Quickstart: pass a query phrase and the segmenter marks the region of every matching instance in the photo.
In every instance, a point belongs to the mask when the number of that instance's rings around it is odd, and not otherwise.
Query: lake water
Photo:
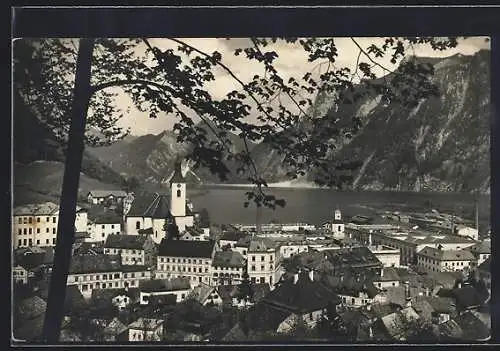
[[[332,218],[334,209],[339,208],[347,217],[359,214],[369,215],[374,213],[374,209],[415,210],[420,209],[429,210],[433,207],[444,212],[447,211],[473,219],[474,212],[475,196],[470,194],[450,193],[416,193],[394,192],[341,192],[333,190],[317,189],[291,189],[278,188],[267,190],[273,195],[286,200],[286,206],[275,210],[263,209],[261,216],[263,223],[273,220],[280,222],[305,222],[313,224],[320,224]],[[245,193],[249,189],[241,188],[217,187],[217,188],[190,189],[192,201],[196,209],[206,208],[209,212],[212,221],[220,224],[231,223],[254,224],[256,219],[256,211],[255,207],[244,208],[243,204],[246,199]],[[481,195],[478,200],[478,204],[481,227],[489,226],[490,210],[490,195]]]

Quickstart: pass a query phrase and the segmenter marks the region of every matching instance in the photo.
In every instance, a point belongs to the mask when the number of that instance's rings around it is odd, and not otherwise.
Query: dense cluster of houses
[[[489,339],[490,330],[484,309],[489,303],[491,280],[489,267],[491,248],[488,241],[479,241],[471,230],[448,234],[419,229],[407,217],[400,215],[389,224],[344,223],[340,210],[335,210],[331,220],[320,228],[304,223],[264,226],[259,233],[253,226],[229,225],[217,235],[197,224],[197,215],[186,197],[186,185],[179,166],[170,181],[170,194],[136,195],[113,191],[93,191],[88,194],[88,203],[101,207],[121,202],[123,209],[122,216],[108,209],[96,216],[93,209],[78,207],[75,225],[76,239],[67,282],[66,302],[68,311],[65,323],[71,324],[70,309],[85,306],[102,311],[92,318],[104,341],[161,341],[178,326],[169,325],[164,312],[180,304],[198,303],[200,308],[241,309],[247,312],[245,322],[237,321],[217,335],[200,331],[201,320],[190,321],[190,340],[243,340],[250,330],[280,333],[290,332],[299,319],[312,329],[332,306],[344,324],[354,326],[354,341],[405,341],[409,330],[400,327],[409,320],[426,321],[434,338],[450,341],[457,340],[480,341]],[[58,205],[50,203],[16,207],[13,220],[14,263],[12,273],[14,282],[30,291],[17,305],[19,326],[14,333],[18,340],[31,340],[40,334],[57,232]],[[65,340],[82,340],[74,331],[63,326]],[[172,225],[177,228],[177,236],[171,236]],[[30,314],[28,306],[35,306]]]

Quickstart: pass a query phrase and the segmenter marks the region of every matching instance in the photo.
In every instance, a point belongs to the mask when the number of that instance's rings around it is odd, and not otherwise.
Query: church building
[[[186,183],[182,173],[180,162],[176,162],[174,173],[170,180],[170,195],[160,194],[156,193],[152,195],[142,195],[136,196],[126,216],[126,233],[130,235],[145,234],[150,234],[156,243],[160,243],[165,236],[164,226],[166,221],[174,220],[181,234],[186,228],[194,226],[194,214],[192,211],[192,207],[188,205],[186,197]]]

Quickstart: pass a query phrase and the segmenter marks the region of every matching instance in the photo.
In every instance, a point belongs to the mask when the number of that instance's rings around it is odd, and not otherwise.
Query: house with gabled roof
[[[244,270],[246,267],[246,261],[244,257],[238,252],[234,251],[216,251],[212,263],[212,285],[229,284],[237,284],[241,282]]]
[[[465,249],[466,250],[470,251],[474,256],[476,260],[475,265],[478,266],[482,264],[485,261],[491,256],[491,240],[484,240],[472,246]]]
[[[211,284],[211,272],[212,264],[218,244],[214,241],[194,241],[172,240],[162,240],[158,248],[157,264],[156,271],[156,277],[160,279],[174,277],[187,277],[194,285],[200,283]]]
[[[108,201],[116,202],[117,203],[121,203],[127,196],[127,192],[122,190],[92,190],[87,193],[87,202],[94,204],[102,204]]]
[[[104,254],[116,254],[120,255],[122,261],[122,265],[145,265],[149,267],[154,266],[156,263],[157,245],[149,235],[127,235],[116,234],[112,235],[109,235],[104,245]]]
[[[444,323],[439,326],[440,337],[443,341],[458,342],[485,342],[491,339],[491,329],[486,326],[482,321],[471,312],[467,312],[459,315]]]
[[[139,319],[132,323],[128,325],[129,335],[128,342],[146,342],[159,341],[162,339],[164,332],[164,320],[160,319],[145,318],[141,317]]]
[[[426,247],[416,253],[418,271],[423,272],[432,272],[455,271],[463,271],[469,269],[474,266],[475,259],[471,252],[466,250],[445,250],[428,246]]]
[[[313,271],[307,272],[303,271],[296,274],[292,279],[288,279],[277,285],[275,289],[262,299],[260,303],[266,305],[272,309],[289,315],[278,325],[277,331],[287,331],[293,326],[297,318],[301,318],[310,326],[314,326],[319,319],[326,310],[329,305],[338,306],[341,302],[340,297],[331,290],[321,283],[315,280]]]
[[[186,278],[171,278],[167,279],[157,279],[141,281],[139,286],[140,294],[140,305],[147,305],[152,297],[172,295],[176,297],[175,301],[180,302],[188,298],[192,291],[192,286],[190,280]]]
[[[200,284],[193,288],[189,296],[191,298],[193,298],[199,302],[202,306],[212,305],[217,306],[222,305],[223,301],[215,287],[204,284]]]
[[[121,341],[128,341],[128,326],[126,325],[115,316],[111,321],[111,322],[107,324],[103,331],[103,335],[104,341],[110,342]]]

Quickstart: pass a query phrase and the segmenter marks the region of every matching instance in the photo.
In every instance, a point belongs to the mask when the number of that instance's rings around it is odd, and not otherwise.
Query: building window
[[[251,267],[251,271],[255,271],[255,265],[252,265]]]
[[[260,283],[263,283],[261,284],[265,283],[265,277],[261,277],[260,279]]]
[[[24,228],[23,231],[24,235],[28,234],[27,233],[27,228]]]
[[[18,241],[18,246],[21,246],[22,245],[22,241],[20,238]]]
[[[56,223],[56,217],[53,217],[53,223]]]
[[[85,284],[83,285],[82,286],[82,291],[87,291],[88,290],[88,286],[89,285]]]
[[[36,231],[38,235],[40,232],[40,228],[37,228]]]
[[[262,262],[266,259],[265,258],[264,256],[261,256],[261,260]]]
[[[111,229],[114,229],[114,224],[111,224]]]
[[[46,239],[46,244],[49,244],[49,239]]]
[[[53,228],[52,232],[54,233],[52,234],[56,234],[56,228]]]
[[[19,217],[18,222],[18,224],[22,224],[22,219],[23,218]]]
[[[252,262],[255,262],[255,256],[252,256]]]
[[[263,265],[261,265],[261,271],[264,271],[265,270],[265,266]]]
[[[52,240],[52,244],[54,244],[55,246],[56,242],[56,238],[53,238]]]
[[[50,218],[48,217],[46,217],[46,222],[49,222],[50,220]]]
[[[140,227],[140,221],[136,221],[136,229],[140,229],[141,225]]]
[[[37,223],[40,223],[40,217],[37,217]]]
[[[313,313],[311,313],[313,312],[309,313],[309,318],[311,322],[313,319]]]
[[[181,190],[177,190],[176,194],[179,199],[181,196]]]
[[[46,233],[49,233],[49,228],[46,228]]]
[[[39,244],[40,246],[40,240],[38,238],[36,242],[38,246]]]
[[[32,228],[29,228],[29,234],[32,234]]]
[[[32,217],[29,217],[29,224],[32,224]]]
[[[32,246],[32,239],[29,239],[29,246]]]
[[[198,269],[199,274],[200,273],[202,273],[202,269],[200,266]]]
[[[22,229],[19,229],[18,231],[18,235],[22,235]]]

